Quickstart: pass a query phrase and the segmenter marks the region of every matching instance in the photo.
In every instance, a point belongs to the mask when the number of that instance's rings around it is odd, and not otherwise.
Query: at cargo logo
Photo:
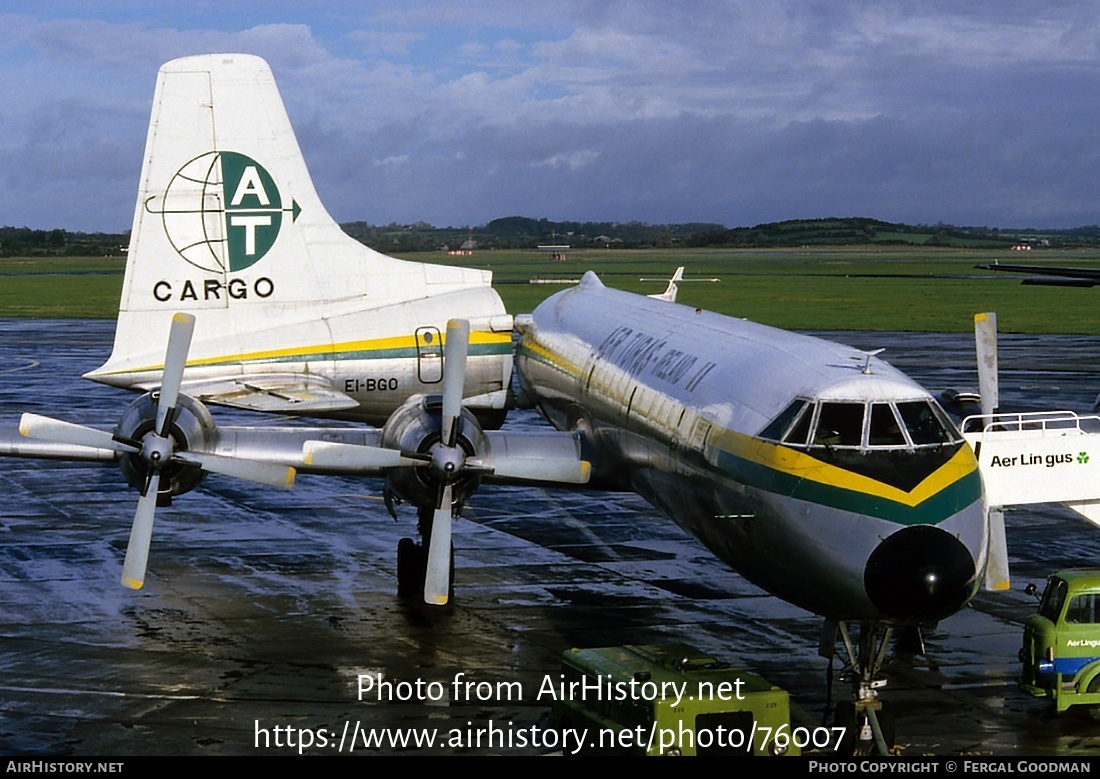
[[[277,242],[287,214],[295,221],[301,209],[292,199],[288,207],[273,177],[264,166],[247,155],[230,151],[211,151],[189,160],[173,175],[160,199],[150,197],[145,204],[146,211],[160,217],[165,235],[175,252],[186,262],[197,269],[217,274],[218,279],[195,279],[177,283],[178,289],[166,279],[155,283],[152,295],[159,301],[217,298],[224,292],[228,297],[243,298],[250,292],[264,298],[273,292],[274,282],[267,278],[259,284],[225,276],[250,268],[264,258]]]

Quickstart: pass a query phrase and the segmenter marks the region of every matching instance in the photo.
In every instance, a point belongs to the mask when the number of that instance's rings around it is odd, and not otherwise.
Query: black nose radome
[[[974,561],[969,551],[957,538],[936,527],[923,525],[906,528],[895,533],[882,542],[870,556],[865,570],[864,584],[869,597],[876,607],[886,614],[899,619],[918,621],[937,620],[951,615],[964,606],[974,594],[976,571]]]

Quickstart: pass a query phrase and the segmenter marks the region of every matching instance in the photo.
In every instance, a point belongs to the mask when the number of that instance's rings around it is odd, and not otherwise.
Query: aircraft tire
[[[428,552],[427,547],[406,536],[399,541],[397,552],[398,597],[405,598],[423,598],[424,594]],[[449,598],[454,599],[454,548],[452,543],[451,550],[451,568],[449,584]]]
[[[413,539],[408,537],[400,539],[397,550],[397,558],[398,596],[404,598],[423,597],[425,576],[427,561],[427,550]]]
[[[835,707],[833,723],[835,727],[844,728],[844,733],[838,744],[836,752],[839,756],[848,757],[853,756],[858,742],[858,733],[859,729],[857,723],[854,702],[838,702]]]

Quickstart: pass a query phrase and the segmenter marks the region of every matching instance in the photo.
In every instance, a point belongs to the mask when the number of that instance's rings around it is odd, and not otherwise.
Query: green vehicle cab
[[[1026,619],[1020,659],[1023,664],[1020,688],[1035,696],[1051,698],[1058,713],[1077,706],[1100,706],[1100,569],[1071,569],[1058,572],[1050,576],[1036,613]],[[1035,592],[1034,586],[1029,584],[1029,592]]]

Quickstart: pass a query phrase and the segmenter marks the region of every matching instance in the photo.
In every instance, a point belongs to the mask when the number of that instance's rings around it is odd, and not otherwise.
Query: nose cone
[[[879,545],[871,555],[865,568],[864,585],[870,599],[883,613],[898,619],[917,621],[932,621],[947,617],[961,609],[974,595],[977,587],[975,561],[965,545],[947,532],[929,525],[920,525],[906,528],[891,535]]]

